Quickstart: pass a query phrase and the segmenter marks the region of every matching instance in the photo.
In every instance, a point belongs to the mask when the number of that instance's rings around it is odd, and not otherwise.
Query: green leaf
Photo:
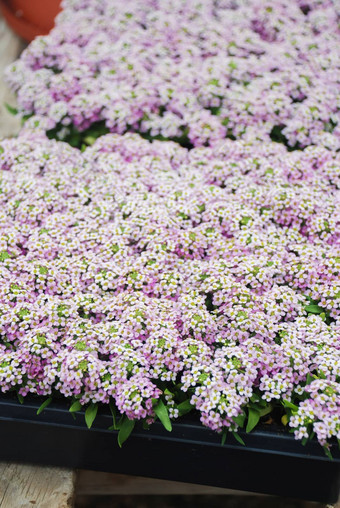
[[[23,115],[21,119],[21,125],[23,126],[27,120],[33,116],[33,113],[28,114],[24,115]]]
[[[121,424],[120,425],[120,429],[118,435],[118,444],[120,448],[121,448],[123,444],[128,438],[132,432],[134,428],[135,424],[135,421],[129,419],[125,416]]]
[[[112,426],[113,430],[118,430],[116,414],[116,411],[114,405],[112,401],[110,401],[109,406],[110,410],[113,420],[113,424]],[[110,429],[111,431],[111,426]]]
[[[90,429],[96,417],[98,409],[98,407],[96,403],[91,403],[87,408],[85,412],[85,419],[87,427]]]
[[[172,427],[167,408],[164,404],[162,400],[159,400],[158,404],[153,408],[155,412],[155,413],[167,431],[172,431]]]
[[[177,408],[179,410],[179,414],[182,416],[190,412],[195,407],[190,403],[190,399],[187,399],[178,405]]]
[[[224,445],[226,441],[227,436],[227,432],[225,431],[222,433],[221,446],[225,446]]]
[[[18,109],[12,106],[7,103],[5,103],[5,106],[9,113],[13,115],[17,115],[18,113]]]
[[[52,402],[52,397],[49,397],[49,398],[45,400],[39,408],[37,412],[37,416],[38,415]]]
[[[305,310],[309,313],[316,314],[320,314],[325,311],[324,310],[324,309],[318,305],[313,304],[305,306]]]
[[[243,413],[241,414],[240,414],[236,417],[233,418],[233,420],[238,426],[242,428],[244,425],[246,417],[246,415],[247,414]]]
[[[116,416],[116,412],[114,404],[111,400],[109,403],[109,408],[112,415],[113,416],[115,417]]]
[[[243,216],[240,221],[240,225],[246,225],[252,220],[251,217],[247,216]]]
[[[248,411],[248,419],[246,429],[247,434],[248,433],[252,431],[258,423],[260,419],[260,415],[259,412],[251,408],[249,408]]]
[[[298,406],[287,400],[283,399],[283,404],[284,406],[289,408],[295,411],[299,410],[298,409]]]
[[[268,414],[272,411],[273,408],[271,404],[269,404],[263,408],[259,410],[259,414],[261,418],[262,417]]]
[[[237,442],[238,441],[241,445],[245,446],[245,444],[243,440],[238,434],[236,434],[238,433],[233,431],[232,433],[233,435]]]
[[[17,397],[19,402],[21,403],[19,404],[23,404],[24,402],[24,398],[21,394],[17,393]]]
[[[82,406],[80,402],[79,401],[75,401],[70,407],[69,409],[69,413],[70,411],[71,413],[80,411],[82,408]]]
[[[317,305],[319,302],[319,300],[315,300],[310,297],[311,296],[305,295],[304,295],[306,299],[311,303],[309,304],[313,304]]]
[[[9,259],[11,258],[10,254],[6,251],[2,251],[1,253],[0,251],[0,261],[6,261],[4,260]]]
[[[117,422],[115,422],[115,430],[120,430],[121,427],[124,422],[124,420],[126,417],[125,415],[121,415],[121,416]]]
[[[97,138],[98,137],[94,137],[94,136],[89,135],[84,138],[84,143],[85,143],[90,146],[94,144]]]
[[[326,446],[323,447],[323,448],[326,455],[330,460],[333,460],[333,457],[328,447]]]
[[[287,426],[289,419],[288,421],[288,416],[289,415],[285,414],[281,417],[281,421],[284,426]]]

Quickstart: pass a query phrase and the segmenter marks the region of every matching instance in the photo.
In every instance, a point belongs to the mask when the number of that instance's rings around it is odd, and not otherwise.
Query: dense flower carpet
[[[33,123],[40,117],[46,129],[55,130],[60,138],[68,137],[70,124],[82,130],[99,121],[107,130],[117,133],[136,131],[150,137],[171,138],[187,145],[200,146],[226,137],[265,140],[282,140],[292,148],[316,144],[335,149],[340,149],[340,63],[339,4],[328,0],[265,1],[261,0],[174,0],[165,2],[161,0],[126,0],[120,3],[109,0],[66,0],[56,27],[49,36],[37,38],[8,72],[8,80],[17,92],[20,107],[25,114],[34,114]]]

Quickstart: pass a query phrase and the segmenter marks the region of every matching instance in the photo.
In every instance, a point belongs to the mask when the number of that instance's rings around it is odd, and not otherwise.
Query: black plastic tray
[[[100,411],[90,431],[84,424],[84,414],[78,413],[74,421],[64,401],[55,401],[38,416],[36,412],[42,401],[32,398],[21,405],[14,397],[1,395],[0,400],[0,459],[135,475],[194,483],[329,503],[337,502],[340,488],[340,452],[335,448],[333,461],[328,460],[318,442],[311,442],[304,447],[289,434],[278,429],[274,430],[261,429],[248,434],[240,433],[246,444],[246,448],[238,444],[232,436],[228,436],[226,444],[222,447],[220,436],[190,419],[173,424],[173,430],[170,434],[157,422],[147,431],[136,425],[134,432],[120,450],[118,446],[116,432],[107,430],[113,424],[110,412]]]

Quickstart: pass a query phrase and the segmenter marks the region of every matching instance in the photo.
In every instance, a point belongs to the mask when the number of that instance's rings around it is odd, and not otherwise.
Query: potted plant
[[[61,0],[28,0],[0,0],[0,4],[1,12],[11,28],[20,36],[27,41],[32,41],[37,35],[45,35],[51,30],[54,25],[54,19],[61,9]]]
[[[337,123],[335,62],[327,58],[338,39],[338,20],[335,9],[321,6],[306,8],[277,2],[275,9],[256,2],[230,9],[225,2],[171,3],[114,3],[109,16],[100,2],[69,2],[52,36],[38,39],[6,75],[16,93],[26,128],[19,139],[1,141],[0,356],[0,427],[4,441],[0,457],[174,479],[329,502],[338,498],[340,474],[340,380],[339,376],[340,268],[338,199],[339,129]]]
[[[250,146],[227,140],[219,146],[188,150],[172,142],[148,141],[135,134],[102,136],[82,151],[58,140],[49,140],[41,130],[26,129],[16,138],[0,141],[1,196],[0,297],[0,428],[3,441],[0,457],[54,464],[126,472],[296,496],[331,502],[338,496],[340,455],[338,450],[340,402],[338,332],[338,295],[333,288],[340,270],[340,256],[334,243],[338,230],[331,225],[338,192],[331,171],[339,154],[315,148],[290,154],[285,147],[274,143]],[[291,173],[294,166],[299,168],[298,179]]]

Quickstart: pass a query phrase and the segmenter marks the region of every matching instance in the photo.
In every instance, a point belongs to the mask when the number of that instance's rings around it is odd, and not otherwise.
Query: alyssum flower
[[[30,393],[46,396],[60,394],[69,398],[75,407],[88,406],[92,411],[97,403],[112,404],[131,421],[141,419],[150,423],[159,415],[159,403],[173,419],[192,406],[199,413],[202,423],[218,431],[236,431],[255,412],[257,419],[276,408],[301,440],[316,434],[323,447],[340,435],[340,351],[339,344],[340,322],[339,153],[317,146],[289,153],[283,145],[226,140],[211,148],[184,149],[172,142],[149,142],[134,134],[103,136],[82,153],[64,143],[48,140],[42,132],[26,130],[18,138],[0,142],[0,391],[16,390],[23,397]]]

